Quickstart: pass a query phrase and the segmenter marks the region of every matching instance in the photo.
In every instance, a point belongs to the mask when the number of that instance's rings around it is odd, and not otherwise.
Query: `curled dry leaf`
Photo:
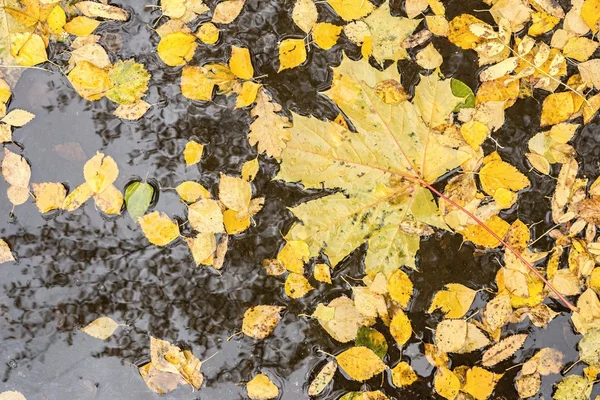
[[[115,331],[118,328],[119,324],[115,322],[115,321],[108,317],[100,317],[92,322],[81,329],[81,331],[91,336],[99,339],[104,340],[108,339]]]
[[[250,308],[244,313],[242,328],[242,332],[247,335],[256,339],[263,339],[270,335],[281,319],[280,312],[286,308],[279,306],[258,305]]]

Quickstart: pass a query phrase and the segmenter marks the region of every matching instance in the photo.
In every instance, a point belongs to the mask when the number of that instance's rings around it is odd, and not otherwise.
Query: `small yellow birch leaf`
[[[242,332],[248,336],[257,339],[263,339],[270,335],[281,319],[280,312],[286,308],[279,306],[258,305],[250,308],[244,313],[242,328]]]
[[[191,140],[186,143],[183,154],[187,166],[193,165],[199,163],[202,157],[203,150],[205,146],[193,140]]]
[[[535,12],[531,15],[532,23],[529,27],[528,31],[528,35],[533,36],[538,36],[548,32],[552,30],[561,20],[559,17],[554,16],[542,11],[538,12]]]
[[[590,29],[595,33],[598,32],[599,26],[598,22],[600,19],[600,0],[585,0],[581,8],[581,16]]]
[[[549,176],[551,166],[547,159],[543,156],[535,153],[526,153],[526,156],[531,166],[541,173]]]
[[[510,301],[510,296],[506,295],[500,295],[488,302],[483,312],[484,321],[491,330],[496,330],[502,327],[506,323],[507,323],[512,313],[512,309]]]
[[[439,351],[435,345],[430,343],[425,343],[424,348],[424,353],[429,364],[437,368],[446,367],[449,365],[449,358],[447,354],[443,352]]]
[[[10,202],[14,205],[20,205],[24,203],[28,200],[30,195],[29,191],[26,187],[16,186],[10,186],[7,190],[7,196]]]
[[[247,0],[226,0],[218,3],[213,13],[212,22],[215,23],[228,24],[232,22],[237,18],[241,11],[246,1]]]
[[[212,23],[208,22],[200,25],[196,33],[196,37],[201,41],[206,44],[210,45],[214,44],[218,41],[220,36],[220,32],[216,26]]]
[[[253,78],[254,72],[253,68],[249,49],[243,47],[231,46],[231,56],[229,60],[229,67],[232,73],[241,79],[248,80]]]
[[[445,17],[440,15],[439,17],[438,15],[432,16],[429,15],[425,17],[430,32],[437,36],[447,37],[449,32],[449,24]]]
[[[534,396],[539,392],[541,385],[541,377],[539,373],[535,373],[530,375],[525,375],[521,374],[515,381],[515,385],[520,398],[526,398]]]
[[[254,158],[254,159],[248,161],[244,163],[242,167],[241,172],[242,179],[243,179],[249,182],[253,181],[257,174],[259,170],[259,165],[258,158]]]
[[[51,11],[48,16],[46,20],[51,31],[57,35],[61,35],[64,31],[63,27],[66,23],[66,13],[60,5],[56,5]]]
[[[540,125],[541,127],[558,124],[573,118],[581,106],[582,100],[579,96],[570,92],[561,92],[557,93],[553,93],[547,96],[543,103]]]
[[[510,190],[515,192],[530,186],[529,179],[512,165],[503,161],[491,161],[483,166],[478,173],[483,190],[488,194],[493,195],[497,189],[502,188]]]
[[[262,84],[257,83],[250,81],[245,81],[242,85],[241,91],[239,93],[236,102],[235,108],[241,108],[246,107],[250,105],[255,102],[257,97],[258,91],[262,86]]]
[[[475,366],[467,371],[465,384],[461,390],[471,395],[477,400],[486,400],[492,393],[496,385],[503,375],[504,374],[495,374],[480,367]]]
[[[307,243],[300,240],[287,241],[287,242],[278,254],[277,259],[288,271],[303,275],[304,269],[304,263],[308,261],[310,256],[310,251]]]
[[[344,26],[340,26],[325,22],[320,23],[316,23],[312,29],[312,38],[315,43],[322,49],[327,50],[333,47],[337,42]]]
[[[371,349],[363,346],[357,346],[349,349],[336,356],[336,360],[343,371],[352,379],[358,381],[365,381],[382,372],[388,368],[382,361],[381,358],[374,353]]]
[[[96,155],[85,163],[83,171],[86,182],[94,193],[101,193],[114,183],[118,176],[119,171],[116,163],[112,157],[103,155],[103,153],[97,152]]]
[[[68,33],[80,37],[91,35],[96,28],[100,25],[100,22],[90,18],[83,16],[77,16],[65,24],[62,28]]]
[[[334,361],[329,361],[320,371],[311,383],[308,390],[308,396],[317,396],[322,392],[332,379],[337,369],[337,363]]]
[[[443,59],[441,55],[432,43],[429,43],[424,49],[420,51],[416,54],[415,59],[418,65],[425,69],[434,69],[439,67],[443,64]]]
[[[314,278],[319,281],[322,282],[331,284],[332,283],[331,278],[330,269],[328,265],[323,263],[319,263],[314,265]]]
[[[318,12],[316,6],[312,0],[297,0],[292,11],[292,18],[295,24],[303,31],[308,34],[316,23],[318,16]]]
[[[443,353],[458,352],[463,348],[467,337],[468,325],[466,321],[462,320],[443,320],[437,325],[435,333],[435,341],[437,349]]]
[[[157,211],[145,215],[137,219],[145,235],[150,242],[151,243],[160,246],[164,246],[168,244],[179,237],[180,235],[179,227],[177,223],[172,221],[165,213],[161,213]]]
[[[240,217],[238,212],[234,210],[227,210],[223,212],[223,221],[227,234],[234,235],[242,232],[249,228],[251,224],[251,220],[249,216]]]
[[[262,374],[258,374],[246,384],[246,389],[248,393],[248,397],[253,400],[267,400],[275,398],[279,395],[279,390],[277,386],[271,381],[267,375]]]
[[[33,191],[36,201],[36,205],[41,213],[45,213],[57,209],[61,208],[68,192],[62,183],[56,183],[33,183],[32,186]]]
[[[226,207],[239,213],[244,217],[249,215],[249,208],[252,195],[252,188],[250,183],[243,179],[226,175],[221,173],[220,175],[219,188],[219,199]]]
[[[62,204],[61,208],[69,212],[71,212],[75,210],[85,203],[88,199],[92,197],[94,193],[89,185],[85,181],[84,183],[75,188],[65,199]]]
[[[180,198],[186,202],[192,203],[200,199],[207,199],[211,198],[210,192],[199,183],[192,181],[184,181],[175,188]]]
[[[10,36],[11,43],[10,50],[11,54],[19,65],[24,66],[33,66],[44,62],[48,60],[46,50],[46,45],[42,37],[37,34],[27,33],[17,33]]]
[[[102,69],[87,61],[81,61],[70,71],[67,77],[79,95],[88,100],[93,101],[101,99],[111,86],[109,78],[109,74],[106,70]]]
[[[278,72],[288,69],[294,68],[306,61],[307,55],[304,39],[285,39],[280,43],[279,50],[279,67]]]
[[[129,13],[122,9],[118,7],[92,1],[86,1],[81,1],[75,4],[76,8],[84,15],[88,17],[95,18],[100,18],[118,21],[126,21],[129,17]]]
[[[122,119],[133,120],[137,120],[143,116],[148,110],[151,106],[150,104],[142,100],[141,100],[131,104],[120,104],[119,107],[112,113],[117,117]]]
[[[484,228],[478,224],[469,225],[460,231],[466,241],[467,239],[477,245],[488,248],[494,248],[500,245],[500,241],[492,235]],[[493,216],[483,223],[501,238],[507,233],[510,227],[508,223],[497,216]]]
[[[408,363],[404,362],[399,362],[392,370],[392,380],[393,384],[397,387],[405,387],[410,385],[415,382],[418,378],[416,374],[412,369]]]
[[[104,213],[110,215],[117,215],[121,214],[121,210],[124,202],[124,198],[122,193],[114,185],[110,185],[110,186],[100,193],[94,194],[94,198],[96,206]]]
[[[446,285],[446,290],[439,291],[435,294],[428,312],[430,313],[439,308],[446,314],[445,317],[455,319],[463,317],[469,309],[475,297],[477,292],[460,284],[452,283]]]
[[[284,285],[285,289],[285,293],[290,297],[296,299],[301,298],[314,289],[307,279],[303,275],[295,273],[290,273],[287,277]]]
[[[221,208],[218,202],[212,199],[200,199],[200,200],[192,204],[188,208],[188,220],[193,229],[200,233],[224,233],[223,216]]]
[[[440,367],[436,373],[434,380],[434,386],[435,390],[439,395],[448,400],[452,400],[456,399],[461,388],[461,383],[458,377],[449,369],[445,367]]]
[[[503,188],[498,188],[493,196],[494,199],[498,204],[503,209],[511,207],[515,203],[517,199],[517,194],[507,189]]]
[[[362,18],[366,16],[372,12],[376,8],[370,1],[366,0],[327,0],[327,2],[336,12],[340,17],[346,21],[357,20]]]
[[[2,174],[8,184],[21,187],[28,187],[31,176],[31,169],[25,158],[17,154],[12,152],[5,147],[4,152],[5,156],[2,163]]]
[[[0,124],[0,143],[9,142],[13,141],[12,140],[12,131],[11,126],[10,126],[6,124]]]
[[[460,130],[461,134],[465,140],[473,149],[477,151],[481,145],[487,138],[490,133],[489,127],[485,124],[478,121],[472,120],[461,126]]]
[[[196,38],[195,36],[189,33],[181,32],[175,32],[162,37],[157,48],[157,52],[162,61],[169,66],[179,66],[184,65],[191,60],[197,47]]]
[[[407,315],[401,310],[397,310],[390,324],[390,333],[395,340],[398,344],[403,345],[409,340],[412,335],[412,327],[409,319]]]
[[[402,270],[398,269],[391,274],[387,282],[387,289],[392,299],[400,304],[403,308],[407,307],[412,295],[413,291],[413,286],[412,282],[406,273]]]
[[[11,261],[15,260],[9,247],[7,243],[2,239],[0,239],[0,264]]]
[[[2,122],[11,126],[22,127],[36,117],[34,114],[22,109],[14,109],[9,112],[6,116],[1,119],[1,123]]]
[[[206,233],[202,234],[197,234],[194,238],[186,237],[185,240],[189,247],[196,265],[212,265],[213,261],[213,256],[216,249],[216,239],[214,234],[210,233]]]
[[[108,339],[115,331],[119,325],[115,321],[108,317],[100,317],[92,322],[81,329],[81,331],[91,336],[99,339],[104,340]]]
[[[575,37],[568,40],[563,49],[563,53],[565,57],[571,58],[581,62],[586,62],[599,46],[599,43],[590,39],[583,37]]]

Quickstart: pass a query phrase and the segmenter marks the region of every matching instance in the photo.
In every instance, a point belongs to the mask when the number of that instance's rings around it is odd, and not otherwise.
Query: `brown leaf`
[[[492,366],[512,356],[524,343],[528,336],[527,334],[519,334],[511,336],[505,338],[490,348],[483,354],[482,363],[485,366]]]

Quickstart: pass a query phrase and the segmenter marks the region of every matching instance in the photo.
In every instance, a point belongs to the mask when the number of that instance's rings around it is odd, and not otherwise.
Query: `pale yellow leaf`
[[[115,321],[108,317],[100,317],[95,320],[81,329],[81,331],[91,336],[99,339],[104,340],[108,339],[115,331],[118,328],[119,324],[115,322]]]

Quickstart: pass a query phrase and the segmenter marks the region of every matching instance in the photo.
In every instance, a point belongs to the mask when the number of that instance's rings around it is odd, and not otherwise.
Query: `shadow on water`
[[[206,383],[198,393],[184,386],[161,399],[245,399],[244,387],[237,385],[260,371],[268,373],[282,390],[281,399],[306,399],[306,385],[327,360],[318,350],[334,352],[344,348],[328,336],[316,322],[295,315],[314,311],[316,304],[350,292],[341,276],[361,277],[361,249],[349,256],[335,272],[332,288],[310,279],[317,289],[301,300],[290,301],[283,292],[283,278],[266,276],[259,262],[275,256],[294,218],[286,208],[319,193],[273,181],[278,163],[261,156],[261,170],[255,182],[256,195],[266,197],[265,207],[255,218],[257,224],[243,234],[232,236],[222,276],[212,270],[195,267],[186,245],[180,241],[164,249],[149,244],[129,215],[104,219],[90,202],[74,213],[55,214],[44,219],[31,201],[14,209],[4,200],[0,205],[0,232],[19,259],[0,268],[0,390],[20,390],[29,399],[147,399],[160,397],[147,390],[134,365],[149,357],[149,334],[172,342],[185,341],[200,359],[217,354],[202,367]],[[250,116],[248,110],[234,110],[235,99],[217,95],[212,103],[193,102],[181,96],[178,82],[182,70],[163,66],[155,53],[157,38],[150,27],[159,16],[144,8],[144,0],[121,2],[133,15],[128,23],[105,23],[100,27],[101,43],[115,60],[134,57],[153,73],[147,102],[157,104],[139,121],[122,121],[112,116],[115,105],[105,100],[91,103],[80,98],[60,73],[26,70],[14,91],[13,108],[24,108],[37,114],[35,120],[13,134],[32,165],[32,182],[62,181],[72,189],[83,182],[82,166],[98,149],[113,157],[121,169],[116,185],[122,190],[134,176],[157,179],[163,189],[155,207],[184,223],[185,207],[171,188],[185,180],[197,180],[215,192],[219,173],[238,173],[243,162],[257,156],[246,140]],[[241,17],[224,29],[218,46],[201,45],[193,64],[227,60],[231,44],[251,47],[256,75],[269,75],[262,81],[284,109],[328,119],[338,114],[335,106],[322,93],[333,79],[330,67],[341,62],[342,50],[356,58],[360,50],[342,38],[340,44],[328,52],[312,47],[308,64],[276,75],[278,41],[285,36],[304,37],[291,21],[292,0],[273,1],[248,0]],[[346,391],[381,387],[391,398],[437,398],[431,385],[433,370],[423,356],[423,342],[432,343],[432,332],[442,315],[425,313],[433,294],[448,283],[459,282],[476,289],[495,289],[492,282],[503,255],[497,251],[481,252],[452,233],[439,233],[422,241],[417,271],[409,272],[416,288],[409,312],[415,333],[403,350],[392,344],[385,362],[392,367],[401,360],[409,361],[421,379],[407,390],[392,387],[389,374],[361,384],[345,379],[339,371],[322,399],[336,399]],[[486,154],[497,149],[503,157],[526,173],[523,154],[528,139],[538,130],[541,95],[536,93],[536,99],[521,100],[508,111],[505,125],[485,147]],[[550,346],[562,350],[570,362],[577,360],[577,338],[569,324],[569,314],[558,304],[547,301],[555,310],[564,312],[545,329],[533,328],[525,323],[509,326],[509,332],[530,332],[525,347],[512,358],[493,368],[496,373],[527,359],[539,348]],[[528,224],[536,223],[532,236],[536,237],[551,227],[549,199],[555,181],[529,171],[533,189],[521,195],[518,204],[503,215],[509,222],[519,217]],[[244,310],[255,304],[279,304],[288,307],[274,334],[260,342],[245,337],[227,338],[240,329]],[[442,69],[447,76],[455,76],[474,87],[476,83],[475,55],[452,46],[444,39],[434,39],[446,61]],[[597,176],[597,125],[589,124],[575,141],[586,177]],[[77,329],[104,314],[128,326],[122,327],[105,343],[81,333]],[[207,145],[201,166],[185,167],[181,155],[185,144],[191,137]],[[512,369],[498,385],[495,398],[516,399],[512,380],[519,369]],[[481,1],[448,1],[448,18],[484,6]],[[404,83],[410,90],[418,81],[419,67],[408,61],[399,63]],[[559,375],[544,378],[539,398],[549,398]],[[453,365],[473,365],[481,359],[481,352],[453,358]],[[323,20],[340,22],[324,4],[317,4]],[[480,308],[492,295],[481,290],[472,311]],[[548,249],[553,243],[545,239],[538,241],[539,249]],[[56,45],[53,52],[60,59],[65,48]],[[400,14],[398,0],[391,3]],[[7,188],[2,180],[0,193]]]

